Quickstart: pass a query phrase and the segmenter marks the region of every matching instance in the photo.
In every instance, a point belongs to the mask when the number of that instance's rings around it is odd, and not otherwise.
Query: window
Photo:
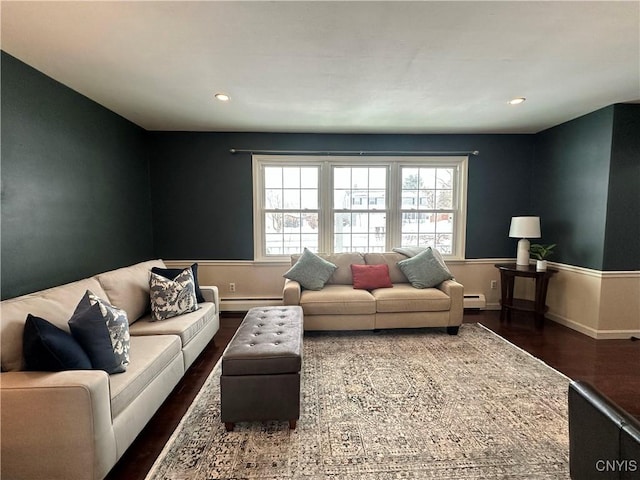
[[[333,226],[332,230],[333,240],[333,252],[363,251],[372,252],[380,252],[385,251],[385,237],[387,212],[386,205],[387,167],[366,167],[332,166],[333,192]]]
[[[373,252],[388,251],[397,246],[433,246],[449,258],[463,258],[465,237],[467,157],[337,157],[253,155],[254,188],[254,232],[256,260],[288,260],[290,255],[301,251],[305,246],[313,251],[332,252],[360,251]]]

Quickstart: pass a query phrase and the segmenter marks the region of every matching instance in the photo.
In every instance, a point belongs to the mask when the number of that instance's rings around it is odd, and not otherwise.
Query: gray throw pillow
[[[159,320],[163,320],[194,311],[198,309],[193,273],[191,268],[186,268],[177,276],[172,280],[152,272],[150,272],[150,298],[152,314],[152,321]]]
[[[410,258],[397,262],[397,264],[414,288],[429,288],[437,286],[442,282],[453,278],[449,271],[443,267],[435,256],[431,248],[427,248],[426,250]]]
[[[428,249],[432,250],[434,256],[446,271],[453,276],[447,266],[441,254],[438,250],[431,247],[410,246],[408,247],[397,247],[392,249],[395,253],[400,253],[408,257],[413,257],[419,254]]]
[[[283,275],[286,278],[299,282],[302,287],[311,290],[321,290],[334,272],[338,267],[334,264],[318,256],[310,251],[305,247],[303,252],[296,263]]]

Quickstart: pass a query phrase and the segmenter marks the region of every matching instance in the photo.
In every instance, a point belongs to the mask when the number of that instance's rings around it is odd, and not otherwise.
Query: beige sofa
[[[426,327],[446,327],[449,334],[457,334],[463,318],[463,286],[453,280],[447,280],[433,288],[418,289],[413,287],[396,263],[407,258],[404,254],[392,252],[383,253],[353,253],[319,254],[320,257],[334,264],[338,267],[323,288],[317,291],[303,289],[297,281],[286,279],[283,294],[284,305],[299,305],[304,309],[304,330],[354,330]],[[370,291],[353,288],[352,264],[365,265],[384,264],[388,265],[390,278],[393,284],[393,288],[381,288]],[[293,266],[298,259],[299,255],[295,255],[290,258]]]
[[[197,311],[157,322],[151,322],[149,312],[149,272],[152,267],[166,267],[159,259],[104,273],[72,283],[1,302],[1,357],[2,371],[0,375],[1,411],[1,477],[14,480],[25,479],[100,479],[105,477],[179,381],[189,367],[219,329],[219,295],[216,287],[200,287],[206,300]],[[101,370],[71,370],[59,372],[43,372],[23,371],[22,338],[25,320],[28,313],[39,316],[68,331],[67,322],[87,289],[125,311],[130,323],[130,362],[125,373],[109,375]]]

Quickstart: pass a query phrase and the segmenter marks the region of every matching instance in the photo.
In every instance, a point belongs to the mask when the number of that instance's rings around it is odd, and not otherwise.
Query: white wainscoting
[[[640,336],[640,271],[624,272],[605,272],[562,264],[550,263],[550,267],[560,270],[550,281],[547,299],[548,309],[547,318],[594,338],[601,339],[621,339]],[[197,261],[199,265],[199,280],[202,285],[218,285],[221,297],[221,310],[226,311],[242,311],[257,305],[277,305],[281,303],[284,280],[282,275],[290,266],[285,262],[224,261],[209,260],[164,261],[169,267],[185,267]],[[486,299],[486,309],[496,310],[500,308],[500,275],[494,264],[514,262],[512,258],[472,259],[446,262],[456,279],[465,286],[465,294],[483,294]],[[533,282],[519,278],[516,282],[516,295],[532,299],[534,293]],[[230,292],[229,283],[235,283],[236,291]],[[498,284],[495,289],[490,288],[492,279]]]

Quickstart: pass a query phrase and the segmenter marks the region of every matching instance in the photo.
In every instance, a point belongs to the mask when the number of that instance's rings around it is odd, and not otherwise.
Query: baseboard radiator
[[[469,309],[484,310],[486,307],[486,299],[484,294],[464,294],[464,309]]]
[[[282,305],[284,299],[275,297],[248,297],[244,298],[232,297],[227,298],[221,298],[220,303],[220,311],[237,312],[248,311],[250,308],[264,306],[277,306]]]

